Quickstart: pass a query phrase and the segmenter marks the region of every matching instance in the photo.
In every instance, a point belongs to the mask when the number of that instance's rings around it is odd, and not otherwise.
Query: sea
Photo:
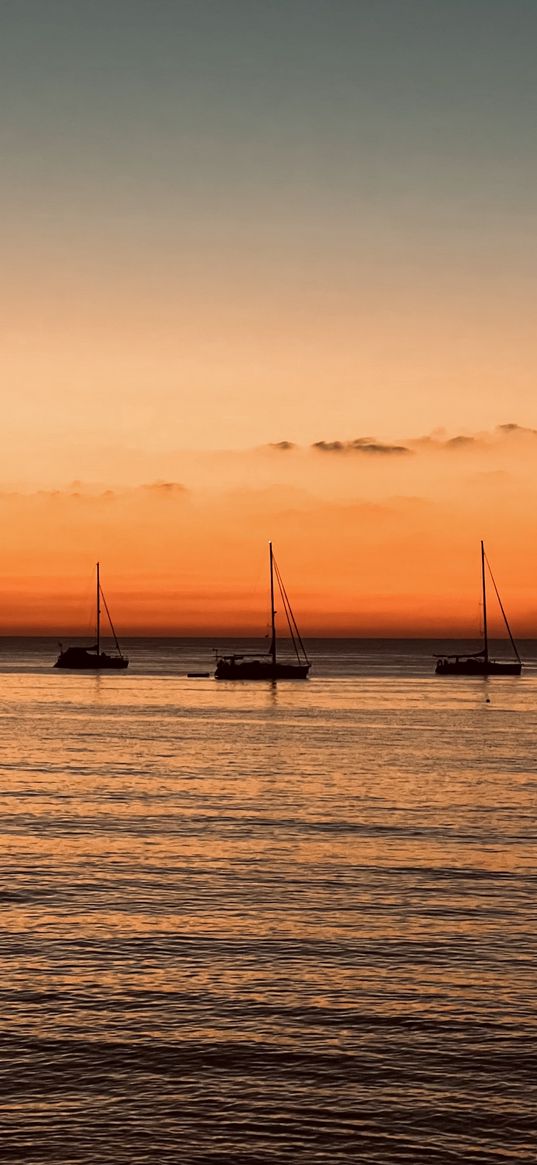
[[[521,644],[526,665],[520,678],[435,677],[433,654],[457,645],[419,640],[321,640],[308,642],[313,667],[306,683],[215,682],[212,649],[232,646],[230,641],[142,639],[128,641],[129,671],[98,675],[52,670],[58,644],[48,639],[1,639],[0,649],[0,1157],[19,1165],[516,1165],[537,1163],[537,642]]]

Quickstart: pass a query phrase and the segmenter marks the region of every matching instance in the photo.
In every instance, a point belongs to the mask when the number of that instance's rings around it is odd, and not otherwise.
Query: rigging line
[[[305,662],[309,662],[306,650],[292,610],[290,603],[289,604],[289,608],[294,628],[295,633],[302,653],[303,658]],[[287,599],[288,603],[290,601]]]
[[[302,652],[305,662],[309,662],[306,650],[300,634],[287,592],[280,573],[276,563],[276,567],[278,582],[284,601],[287,605],[296,636]],[[291,632],[297,656],[300,663],[300,657],[296,647],[295,638],[291,629]]]
[[[288,604],[290,613],[296,636],[305,662],[309,664],[309,659],[293,612],[290,601],[287,595],[284,584],[282,583],[283,589],[285,594],[286,600]]]
[[[500,595],[494,578],[488,558],[485,553],[485,557],[488,569],[504,621],[509,635],[510,640],[518,662],[521,662],[521,658],[518,651],[517,646],[513,637],[506,613],[504,609]]]
[[[280,593],[282,600],[287,621],[290,635],[293,646],[298,662],[300,662],[300,658],[292,624],[292,611],[290,611],[290,606],[279,571],[275,562],[274,562],[276,577]]]
[[[121,650],[115,630],[109,610],[104,593],[100,586],[100,594],[102,599],[112,632],[115,644],[118,651],[121,656]]]
[[[293,646],[297,660],[300,664],[301,660],[295,634],[296,627],[294,630],[293,628],[293,618],[291,609],[288,602],[287,597],[285,597],[284,600],[288,624]]]
[[[282,579],[282,585],[286,600],[288,604],[292,620],[300,647],[303,653],[305,661],[309,662],[307,654],[294,614]]]
[[[286,616],[290,635],[293,646],[298,662],[300,662],[300,658],[293,629],[292,620],[292,612],[290,605],[277,564],[273,558],[276,577]]]

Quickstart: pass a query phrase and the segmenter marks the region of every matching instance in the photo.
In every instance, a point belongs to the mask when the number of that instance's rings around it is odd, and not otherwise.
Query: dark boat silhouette
[[[483,646],[481,650],[475,653],[467,655],[450,655],[438,657],[435,670],[437,675],[459,675],[482,676],[496,675],[505,676],[517,676],[521,674],[522,662],[514,639],[509,624],[485,551],[483,541],[481,541],[481,569],[483,612]],[[509,661],[499,661],[491,659],[489,653],[487,618],[487,601],[486,580],[487,568],[491,579],[514,653],[517,660]]]
[[[217,655],[215,677],[219,680],[249,680],[306,679],[311,666],[295,620],[280,572],[273,554],[272,543],[269,543],[270,592],[271,614],[271,643],[268,653],[248,653],[225,655]],[[278,659],[277,652],[276,615],[274,600],[274,575],[276,578],[287,620],[290,636],[296,657],[296,662]]]
[[[106,600],[100,582],[100,564],[96,563],[96,643],[89,647],[73,646],[61,651],[53,667],[74,670],[122,670],[128,668],[129,660],[122,653],[112,621]],[[101,598],[103,603],[117,651],[117,655],[110,655],[101,650]]]

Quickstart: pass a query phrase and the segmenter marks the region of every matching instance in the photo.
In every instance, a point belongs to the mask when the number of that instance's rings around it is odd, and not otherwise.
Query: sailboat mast
[[[274,578],[273,557],[272,542],[269,542],[270,581],[271,616],[271,626],[272,632],[271,651],[272,661],[274,668],[276,665],[276,633],[275,618],[274,595]]]
[[[484,544],[481,540],[481,554],[482,576],[483,611],[484,646],[484,655],[485,663],[488,663],[489,658],[488,647],[487,609],[486,602],[486,578],[485,559]]]
[[[96,568],[96,635],[97,655],[100,655],[100,616],[101,612],[100,607],[100,565],[97,561]]]

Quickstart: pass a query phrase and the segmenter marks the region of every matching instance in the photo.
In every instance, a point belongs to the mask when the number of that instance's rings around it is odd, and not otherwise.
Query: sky
[[[470,629],[476,549],[483,536],[511,586],[514,611],[526,633],[536,632],[531,587],[535,577],[533,445],[537,417],[535,332],[537,87],[534,63],[537,9],[531,0],[116,0],[17,0],[0,8],[1,286],[2,467],[0,483],[6,565],[0,583],[0,631],[74,628],[96,557],[108,567],[118,622],[134,630],[252,630],[259,624],[266,539],[280,545],[306,625],[313,631],[435,633]]]

